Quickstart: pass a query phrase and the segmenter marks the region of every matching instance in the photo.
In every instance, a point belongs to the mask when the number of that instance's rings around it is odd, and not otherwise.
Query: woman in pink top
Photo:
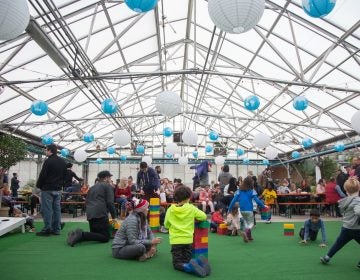
[[[199,196],[199,201],[201,202],[203,211],[206,212],[206,206],[208,205],[210,208],[211,213],[215,212],[214,211],[214,205],[212,201],[212,195],[210,189],[208,185],[206,185],[204,189],[203,187],[200,191]]]

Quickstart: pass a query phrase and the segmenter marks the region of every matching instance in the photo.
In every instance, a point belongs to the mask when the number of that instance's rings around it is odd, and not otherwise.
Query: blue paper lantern
[[[173,131],[172,128],[168,127],[166,127],[163,129],[163,133],[164,137],[171,137],[173,135]]]
[[[337,142],[334,146],[335,151],[340,152],[344,151],[345,150],[345,146],[343,142]]]
[[[60,152],[63,157],[67,157],[69,154],[70,153],[68,149],[64,148],[63,149],[62,148]]]
[[[214,131],[210,131],[208,135],[208,136],[211,141],[215,141],[218,140],[219,136],[219,135],[218,133]]]
[[[107,149],[107,153],[110,155],[114,154],[115,152],[115,148],[113,147],[108,147]]]
[[[142,145],[137,145],[136,148],[136,153],[139,154],[144,154],[145,150],[144,146]]]
[[[244,107],[248,110],[253,111],[259,108],[260,104],[260,100],[257,96],[253,95],[246,97],[244,101]]]
[[[121,155],[120,157],[120,161],[126,161],[127,160],[127,156],[125,155]]]
[[[251,161],[247,158],[244,158],[243,161],[244,164],[248,165],[250,162]]]
[[[245,151],[243,149],[239,148],[236,150],[237,156],[241,156],[245,154]]]
[[[102,111],[106,114],[111,114],[116,113],[117,109],[118,111],[118,106],[116,102],[111,98],[108,98],[103,101],[101,105]]]
[[[262,164],[265,165],[269,165],[269,160],[267,159],[263,159]]]
[[[334,9],[336,2],[336,0],[302,0],[302,4],[304,12],[307,14],[312,17],[316,18],[323,17],[327,15]]]
[[[206,145],[205,150],[206,153],[211,153],[213,151],[213,147],[210,145]]]
[[[83,136],[83,141],[87,143],[91,143],[95,139],[93,134],[91,133],[85,133]]]
[[[54,142],[54,141],[53,137],[47,134],[47,135],[42,136],[41,139],[42,144],[47,145],[53,144]]]
[[[313,143],[311,139],[309,138],[305,138],[302,140],[302,144],[304,148],[308,148],[312,147]]]
[[[300,157],[300,153],[297,151],[293,151],[291,155],[293,159],[296,159]]]
[[[308,100],[303,96],[300,96],[296,97],[293,101],[293,106],[296,110],[301,111],[305,110],[308,106]]]
[[[48,111],[48,106],[46,102],[41,100],[35,100],[31,105],[30,109],[32,113],[38,116],[40,116],[45,115]]]
[[[101,164],[103,164],[103,159],[101,158],[97,158],[96,161],[96,163],[100,165]]]
[[[193,151],[192,154],[195,159],[199,158],[198,157],[198,151]]]
[[[157,4],[158,0],[124,0],[125,4],[132,10],[138,13],[144,13],[154,9]]]

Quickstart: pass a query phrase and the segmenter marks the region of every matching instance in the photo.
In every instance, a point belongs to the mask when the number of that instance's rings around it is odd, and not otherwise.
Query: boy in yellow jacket
[[[171,250],[174,268],[181,271],[194,274],[201,277],[204,277],[210,274],[211,269],[206,258],[202,256],[196,259],[191,259],[192,255],[192,248],[194,229],[194,219],[201,221],[203,221],[207,218],[205,213],[189,203],[192,192],[187,186],[179,186],[174,193],[174,199],[176,203],[171,206],[167,211],[165,218],[164,225],[169,231],[169,239],[171,246]]]

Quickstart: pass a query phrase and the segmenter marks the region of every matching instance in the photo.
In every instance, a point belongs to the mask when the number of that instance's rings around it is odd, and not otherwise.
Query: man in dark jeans
[[[140,165],[140,170],[137,175],[137,184],[138,188],[140,186],[144,194],[143,198],[148,201],[150,202],[150,198],[155,197],[159,197],[159,195],[155,192],[159,189],[160,185],[160,181],[158,173],[152,168],[148,166],[146,162],[141,162]]]
[[[77,243],[84,241],[91,241],[108,242],[110,238],[108,212],[110,212],[112,219],[115,219],[114,192],[112,187],[110,184],[112,174],[108,171],[100,171],[97,176],[98,181],[94,186],[90,188],[86,198],[86,213],[90,228],[90,232],[84,232],[82,229],[78,228],[68,233],[67,243],[73,247]]]
[[[46,154],[48,157],[44,162],[36,184],[36,187],[41,190],[41,212],[44,222],[44,226],[42,230],[35,235],[39,236],[60,235],[61,226],[61,209],[60,205],[61,195],[61,191],[64,182],[66,171],[66,164],[64,160],[57,156],[57,149],[56,145],[52,144],[46,147]]]

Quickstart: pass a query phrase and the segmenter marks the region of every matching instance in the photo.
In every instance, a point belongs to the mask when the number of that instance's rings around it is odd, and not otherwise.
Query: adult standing
[[[61,158],[57,156],[57,149],[56,145],[52,144],[46,146],[46,154],[48,158],[45,160],[39,175],[36,185],[41,191],[41,212],[44,223],[43,229],[35,235],[42,236],[48,236],[51,234],[60,235],[61,225],[61,207],[60,209],[61,191],[64,183],[66,171],[66,162]]]
[[[221,191],[224,195],[224,190],[225,186],[229,184],[230,179],[233,177],[231,173],[229,173],[229,167],[228,165],[224,165],[221,169],[221,171],[218,176],[218,181],[220,185]]]
[[[349,173],[351,169],[351,167],[350,166],[346,166],[343,168],[347,171],[346,172],[342,172],[344,171],[340,168],[338,169],[336,179],[336,184],[340,186],[342,192],[345,193],[344,185],[346,181],[350,176]]]
[[[355,171],[355,175],[360,182],[360,156],[357,156],[356,159],[356,163],[354,167]]]
[[[140,186],[144,196],[143,198],[148,201],[150,201],[150,198],[154,197],[158,197],[158,194],[155,192],[159,189],[160,185],[160,182],[158,173],[152,168],[148,166],[146,162],[141,162],[140,165],[140,170],[137,175],[137,185]]]
[[[13,173],[13,176],[11,180],[11,187],[12,197],[17,198],[18,196],[19,183],[20,181],[18,180],[17,173]]]
[[[109,225],[108,212],[110,212],[112,219],[115,219],[114,192],[111,183],[111,178],[112,174],[106,170],[98,173],[97,178],[98,180],[96,184],[89,189],[86,199],[86,212],[88,223],[89,221],[90,232],[84,232],[82,229],[78,228],[68,233],[67,244],[73,247],[77,243],[84,241],[91,241],[108,242],[110,238]]]

